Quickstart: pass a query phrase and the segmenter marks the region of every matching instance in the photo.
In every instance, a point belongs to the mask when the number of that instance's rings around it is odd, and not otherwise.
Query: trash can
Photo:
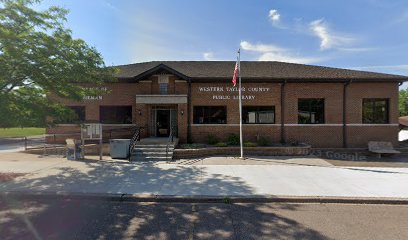
[[[66,139],[67,149],[67,160],[77,160],[81,158],[81,152],[82,150],[81,145],[81,141],[79,140],[70,139]]]
[[[110,142],[110,154],[113,159],[125,159],[128,157],[129,153],[130,139],[111,139]]]

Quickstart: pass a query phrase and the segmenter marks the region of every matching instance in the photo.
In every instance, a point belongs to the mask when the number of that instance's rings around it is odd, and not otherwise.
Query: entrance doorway
[[[156,137],[168,137],[170,134],[172,128],[173,130],[173,136],[177,136],[177,110],[173,108],[161,107],[157,106],[152,108],[150,126],[150,135]]]
[[[157,110],[156,117],[156,136],[159,137],[168,137],[170,133],[170,110]]]

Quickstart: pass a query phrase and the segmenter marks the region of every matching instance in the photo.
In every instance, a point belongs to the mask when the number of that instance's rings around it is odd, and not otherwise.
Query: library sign
[[[83,89],[91,91],[98,91],[106,94],[107,92],[108,94],[108,88],[106,87],[86,87]],[[85,96],[84,95],[83,100],[102,100],[103,98],[103,96],[101,95],[97,96]]]
[[[237,87],[213,87],[210,86],[206,87],[198,87],[199,92],[208,92],[213,93],[212,98],[214,100],[235,100],[239,99],[239,88]],[[256,96],[255,94],[270,92],[270,88],[266,87],[252,87],[244,88],[246,87],[241,87],[241,98],[244,100],[254,100]]]

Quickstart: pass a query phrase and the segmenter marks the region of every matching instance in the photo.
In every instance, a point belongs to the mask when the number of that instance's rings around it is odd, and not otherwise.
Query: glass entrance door
[[[177,137],[177,110],[173,107],[153,106],[151,112],[149,130],[150,128],[150,136],[155,137],[168,137],[172,128],[173,134],[173,136]]]
[[[156,115],[156,136],[159,137],[168,137],[170,133],[170,110],[157,110]]]

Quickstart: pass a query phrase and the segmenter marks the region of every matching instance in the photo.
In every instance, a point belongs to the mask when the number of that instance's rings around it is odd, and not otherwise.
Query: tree
[[[95,85],[103,84],[104,80],[114,80],[113,76],[115,69],[106,67],[101,55],[94,47],[90,47],[86,42],[80,39],[74,39],[71,35],[71,30],[64,27],[68,10],[58,7],[51,7],[43,11],[37,11],[29,7],[41,2],[39,0],[0,0],[0,106],[0,127],[22,125],[44,125],[46,115],[52,115],[61,112],[58,104],[47,101],[46,96],[54,95],[59,97],[80,100],[86,95],[94,95],[101,94],[93,90],[80,87],[79,83],[91,83]]]
[[[400,116],[408,116],[408,89],[403,89],[399,91],[399,108]]]

